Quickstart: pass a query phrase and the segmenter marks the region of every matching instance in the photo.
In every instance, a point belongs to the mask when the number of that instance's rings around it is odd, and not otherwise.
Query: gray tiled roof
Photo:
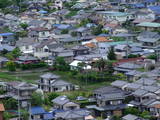
[[[122,93],[112,93],[108,94],[105,94],[100,97],[97,98],[103,100],[105,101],[108,100],[116,100],[125,99],[125,95]]]
[[[91,113],[87,110],[83,109],[80,109],[76,110],[72,110],[61,112],[56,113],[55,117],[57,118],[70,119],[80,119],[78,118],[83,119],[84,119],[84,117],[89,115]]]
[[[142,78],[138,80],[134,83],[145,85],[152,85],[156,83],[156,81],[154,79],[150,78]]]
[[[52,101],[54,104],[63,105],[71,101],[66,97],[68,96],[59,96],[52,100]]]
[[[139,89],[132,93],[134,96],[140,96],[140,97],[148,93],[147,91],[140,89]]]
[[[128,82],[120,80],[117,80],[113,82],[112,81],[111,85],[117,87],[122,87],[127,84],[128,84]]]
[[[60,77],[56,75],[51,73],[47,73],[42,75],[39,77],[46,79],[51,79],[49,78],[56,79]]]
[[[127,115],[121,118],[123,118],[123,120],[137,120],[138,117],[134,115],[129,114]]]

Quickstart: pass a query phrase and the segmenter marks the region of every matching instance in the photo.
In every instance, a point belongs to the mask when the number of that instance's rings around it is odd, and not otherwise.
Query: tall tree
[[[114,47],[113,46],[109,49],[108,54],[107,56],[109,60],[116,60],[116,55],[114,51]]]

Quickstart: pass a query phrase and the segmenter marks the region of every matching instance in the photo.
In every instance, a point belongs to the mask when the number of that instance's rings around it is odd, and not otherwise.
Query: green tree
[[[52,100],[59,96],[59,94],[54,92],[49,93],[47,94],[49,102],[51,103]]]
[[[155,54],[151,54],[153,55],[150,55],[146,58],[150,59],[157,60],[157,55]]]
[[[3,9],[10,5],[11,3],[11,1],[9,0],[0,0],[0,8]]]
[[[67,64],[63,57],[57,57],[55,61],[55,64],[53,66],[56,70],[61,71],[66,71],[70,70],[70,67],[68,63]]]
[[[98,68],[99,71],[103,71],[106,65],[106,59],[105,61],[102,57],[102,59],[98,60],[94,63],[94,67]]]
[[[8,71],[16,71],[16,66],[14,62],[12,61],[8,61],[6,64]]]
[[[80,71],[85,70],[83,69],[87,66],[85,62],[79,62],[78,65],[78,67]]]
[[[34,92],[31,97],[31,104],[34,106],[41,106],[43,104],[43,100],[42,95],[41,93]]]
[[[18,101],[12,98],[8,98],[10,99],[7,99],[4,103],[5,108],[8,109],[17,109],[18,105]]]
[[[19,48],[15,48],[12,52],[10,52],[5,55],[8,59],[13,60],[17,58],[17,57],[21,55],[21,52]]]
[[[98,35],[102,33],[102,30],[103,26],[102,25],[98,25],[98,26],[93,28],[92,31],[93,36],[94,35]]]
[[[131,107],[127,108],[126,108],[124,112],[124,114],[127,114],[125,115],[130,114],[137,115],[137,117],[140,113],[140,111],[138,109]]]
[[[68,34],[69,30],[67,29],[65,29],[61,31],[61,34]]]
[[[27,29],[28,25],[27,23],[22,23],[20,24],[21,28],[23,28],[25,31]]]
[[[114,47],[113,46],[109,49],[107,57],[109,60],[116,60],[116,55],[114,51]]]

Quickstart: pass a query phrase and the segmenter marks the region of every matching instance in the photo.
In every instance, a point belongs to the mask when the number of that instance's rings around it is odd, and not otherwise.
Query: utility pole
[[[18,119],[21,120],[21,119],[20,106],[20,95],[19,86],[18,88]]]

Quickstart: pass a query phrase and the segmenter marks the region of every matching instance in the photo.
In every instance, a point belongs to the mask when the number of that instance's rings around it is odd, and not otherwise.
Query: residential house
[[[36,28],[31,28],[30,31],[34,32],[39,36],[37,36],[39,41],[42,41],[49,38],[50,34],[50,30],[47,28],[42,27],[38,27]]]
[[[136,70],[132,70],[130,71],[125,73],[126,77],[127,75],[127,80],[130,81],[135,81],[139,79],[141,77],[142,73],[142,72]]]
[[[54,109],[63,110],[71,110],[80,109],[80,105],[76,103],[70,101],[67,97],[68,96],[60,96],[56,97],[56,98],[52,100],[53,106]]]
[[[76,46],[72,48],[74,56],[83,55],[89,54],[89,48],[82,45],[77,45],[79,46]]]
[[[8,82],[7,85],[7,95],[8,95],[13,98],[20,101],[20,106],[24,108],[24,107],[28,107],[29,103],[29,102],[31,98],[32,93],[37,90],[37,87],[34,85],[28,83],[22,82],[15,81],[11,82]]]
[[[58,48],[53,50],[52,51],[52,56],[57,57],[62,57],[68,62],[74,61],[73,60],[74,55],[73,50],[68,49],[61,47]]]
[[[39,44],[35,47],[34,56],[39,58],[43,58],[48,57],[51,55],[52,55],[52,54],[49,48],[51,47],[49,46],[52,46],[52,44],[56,44],[56,41],[52,39],[50,39],[45,41],[44,41]],[[54,48],[53,46],[52,49],[57,49],[55,48],[59,47],[58,43],[56,47],[56,45],[54,45]]]
[[[84,62],[82,61],[75,60],[68,65],[70,65],[70,69],[73,70],[77,70],[81,69],[88,70],[91,69],[91,66],[87,64],[87,62],[82,63]],[[82,69],[81,66],[80,65],[81,63],[85,65],[83,67],[82,65]]]
[[[127,62],[129,63],[125,63],[119,64],[119,65],[114,67],[114,70],[117,72],[125,73],[133,70],[139,69],[143,67],[141,64],[131,63]]]
[[[0,33],[0,44],[5,44],[14,45],[15,40],[14,35],[14,33]]]
[[[18,64],[35,64],[40,62],[41,61],[37,58],[32,56],[27,56],[29,55],[25,56],[19,56],[18,59],[17,57],[15,62]]]
[[[48,114],[44,109],[45,108],[43,108],[39,106],[35,106],[37,107],[31,107],[30,110],[31,117],[30,115],[31,118],[29,119],[34,120],[48,120],[50,119],[45,119],[45,115]],[[52,118],[53,120],[53,115]]]
[[[129,13],[122,12],[112,11],[98,11],[97,14],[98,17],[102,18],[104,22],[107,21],[111,21],[115,20],[121,23],[126,22],[124,21],[134,19],[133,15]]]
[[[120,89],[124,90],[125,86],[127,86],[128,82],[120,80],[117,80],[115,81],[110,84],[114,87],[120,88]]]
[[[55,116],[55,120],[63,119],[64,120],[95,120],[93,116],[92,117],[90,112],[91,111],[89,111],[85,109],[79,109],[77,110],[73,110],[67,111],[57,112]]]
[[[138,42],[141,43],[143,48],[147,48],[154,49],[158,47],[159,47],[160,43],[160,34],[156,32],[144,31],[145,32],[141,32],[137,38]]]
[[[125,92],[120,89],[115,87],[107,86],[108,87],[103,87],[95,90],[94,93],[95,99],[96,97],[97,105],[90,105],[85,107],[88,109],[94,111],[95,116],[100,116],[105,118],[109,116],[114,115],[121,116],[123,111],[126,107],[126,103],[125,105],[124,101],[128,93]]]
[[[142,29],[143,30],[158,30],[160,27],[160,23],[150,22],[142,22],[136,25],[136,26]]]
[[[24,54],[33,54],[34,53],[34,49],[37,44],[37,42],[36,38],[30,37],[24,37],[26,38],[22,38],[17,41],[16,42],[16,46],[19,47],[20,51]]]
[[[3,114],[5,110],[4,107],[4,106],[1,102],[0,107],[0,120],[5,120],[3,118]]]
[[[124,116],[123,115],[122,120],[147,120],[145,119],[144,119],[135,115],[129,114]]]
[[[75,86],[74,85],[70,83],[59,79],[59,76],[55,75],[51,73],[47,73],[45,74],[40,76],[41,79],[38,81],[38,88],[42,89],[44,92],[58,92],[69,91],[74,90]]]

